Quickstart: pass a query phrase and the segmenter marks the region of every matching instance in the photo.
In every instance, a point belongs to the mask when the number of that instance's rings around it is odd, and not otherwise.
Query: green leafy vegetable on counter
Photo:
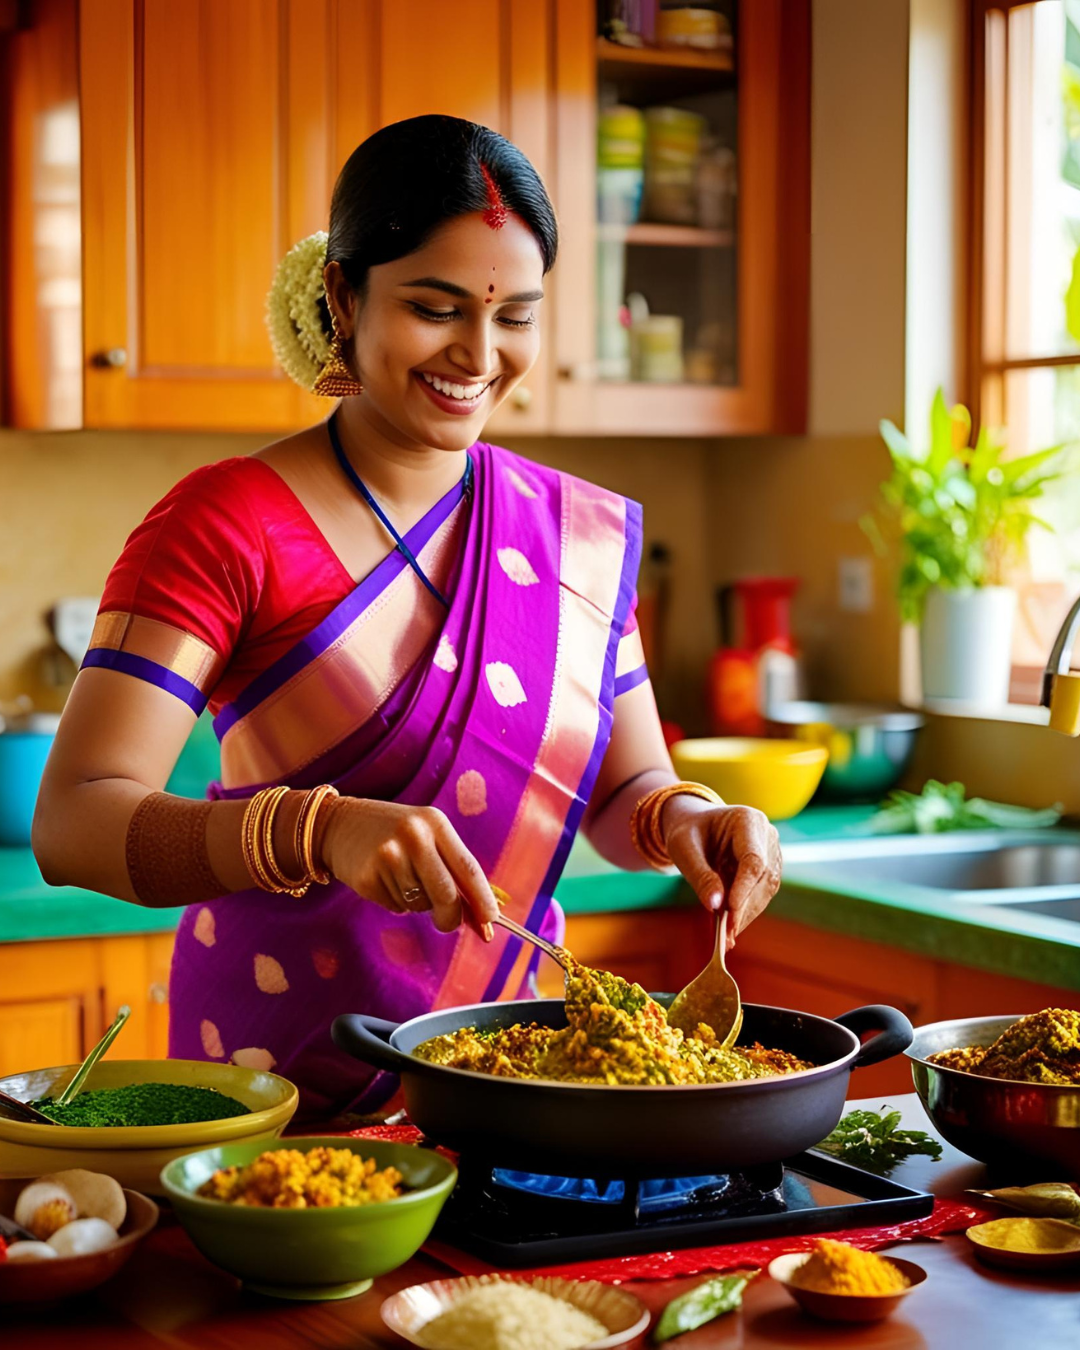
[[[816,1148],[847,1163],[880,1174],[885,1174],[908,1156],[925,1155],[936,1161],[941,1158],[942,1145],[925,1132],[898,1128],[901,1118],[901,1111],[895,1110],[883,1115],[873,1111],[855,1110],[845,1115],[835,1129]]]
[[[900,790],[891,792],[868,823],[869,831],[876,834],[914,833],[928,834],[950,830],[999,828],[1004,829],[1029,829],[1053,826],[1061,819],[1062,810],[1060,805],[1038,810],[989,801],[981,798],[967,798],[964,784],[957,782],[945,784],[931,778],[918,794]]]
[[[743,1291],[756,1272],[745,1272],[709,1279],[666,1305],[653,1332],[654,1341],[661,1343],[690,1331],[738,1308],[741,1304]]]

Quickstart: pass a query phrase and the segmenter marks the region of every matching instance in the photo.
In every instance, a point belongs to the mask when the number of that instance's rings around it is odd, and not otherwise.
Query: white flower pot
[[[921,660],[923,697],[962,700],[987,706],[1004,705],[1008,700],[1011,666],[1011,646],[1017,594],[1010,588],[993,586],[963,590],[931,589],[928,594],[921,630]]]

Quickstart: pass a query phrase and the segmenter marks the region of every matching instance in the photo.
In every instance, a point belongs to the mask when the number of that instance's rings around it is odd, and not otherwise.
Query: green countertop
[[[866,807],[812,807],[779,827],[785,854],[785,881],[770,907],[770,914],[940,959],[1064,988],[1080,989],[1080,924],[1028,911],[1023,906],[980,903],[956,893],[887,880],[856,882],[829,874],[828,861],[814,855],[841,852],[846,841],[865,839]],[[43,881],[29,849],[0,849],[0,942],[171,931],[182,913],[180,908],[150,910],[70,887],[51,888]],[[681,877],[650,872],[628,873],[608,865],[583,839],[577,840],[556,894],[568,914],[620,912],[694,903],[693,893]],[[1057,836],[1080,843],[1080,831],[1059,829]],[[907,847],[907,836],[896,841],[898,848]],[[1026,836],[1014,831],[1017,843]]]
[[[182,908],[149,909],[73,887],[51,887],[43,880],[29,848],[0,848],[0,941],[14,941],[170,931],[178,924]],[[655,908],[675,903],[691,903],[694,896],[681,877],[652,872],[627,873],[606,863],[583,838],[577,839],[556,894],[568,913],[608,912]],[[867,815],[865,808],[813,808],[780,828],[785,842],[806,839],[835,839],[853,831]]]

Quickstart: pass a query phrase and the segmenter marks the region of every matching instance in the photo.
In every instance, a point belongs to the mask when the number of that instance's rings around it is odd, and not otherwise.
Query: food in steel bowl
[[[231,1203],[204,1193],[216,1174],[249,1168],[267,1150],[256,1141],[214,1148],[175,1159],[162,1172],[161,1183],[188,1235],[205,1257],[245,1281],[249,1289],[279,1297],[321,1299],[351,1297],[369,1287],[373,1278],[399,1266],[411,1257],[427,1238],[458,1174],[453,1164],[440,1153],[416,1146],[369,1138],[292,1138],[285,1153],[327,1155],[349,1152],[385,1174],[400,1173],[400,1193],[375,1203],[282,1205]]]
[[[723,1049],[710,1028],[701,1023],[689,1038],[668,1023],[665,1010],[640,987],[608,972],[591,969],[569,958],[565,1000],[567,1027],[558,1030],[535,1024],[518,1024],[494,1031],[467,1027],[429,1040],[416,1047],[415,1055],[432,1063],[500,1076],[580,1083],[620,1085],[720,1083],[774,1076],[813,1067],[788,1052],[755,1045]]]
[[[263,1152],[249,1164],[218,1169],[197,1191],[200,1196],[238,1205],[294,1209],[355,1206],[380,1202],[395,1198],[403,1193],[403,1176],[393,1165],[380,1169],[373,1158],[366,1159],[348,1148],[316,1148],[306,1152],[292,1147]]]
[[[1026,1171],[1031,1180],[1041,1180],[1049,1174],[1080,1181],[1080,1083],[1036,1081],[991,1076],[959,1066],[951,1055],[939,1063],[940,1052],[988,1050],[1022,1018],[1016,1015],[942,1021],[917,1028],[907,1054],[911,1061],[915,1088],[937,1134],[970,1157],[1005,1167],[1018,1182]]]
[[[1080,1087],[1080,1010],[1048,1008],[1019,1019],[1009,1027],[989,1046],[963,1045],[934,1053],[928,1057],[931,1063],[986,1077],[1015,1081]]]
[[[881,705],[796,701],[770,705],[766,718],[778,733],[807,743],[825,746],[829,756],[817,794],[818,801],[875,801],[898,783],[911,759],[918,733],[925,721],[921,715],[904,708]]]

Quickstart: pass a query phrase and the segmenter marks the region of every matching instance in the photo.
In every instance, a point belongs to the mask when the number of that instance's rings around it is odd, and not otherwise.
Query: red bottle
[[[707,697],[712,734],[721,735],[762,736],[767,730],[766,710],[771,705],[796,699],[801,695],[801,673],[799,652],[790,632],[790,603],[800,583],[795,578],[745,578],[720,589],[718,595],[722,646],[710,660],[707,679]]]

